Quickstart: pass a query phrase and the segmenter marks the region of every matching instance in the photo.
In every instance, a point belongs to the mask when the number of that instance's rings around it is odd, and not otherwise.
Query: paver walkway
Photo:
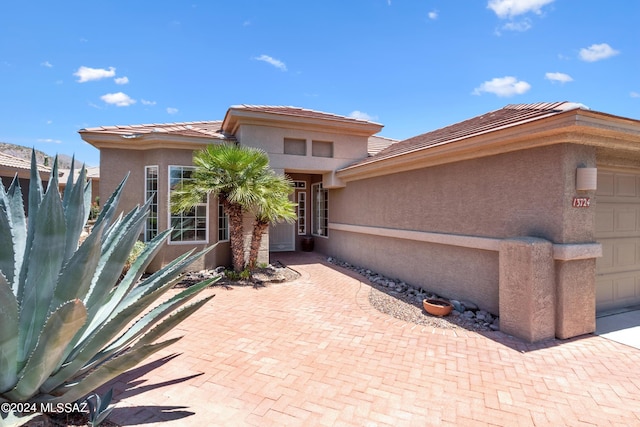
[[[369,286],[352,273],[326,263],[318,254],[288,254],[275,257],[303,274],[298,281],[261,288],[208,289],[217,296],[175,331],[184,338],[125,377],[126,381],[115,383],[115,398],[120,400],[110,419],[122,425],[213,426],[561,426],[640,426],[640,350],[591,335],[571,340],[529,345],[497,332],[483,334],[462,330],[430,329],[396,320],[373,309],[368,302]]]

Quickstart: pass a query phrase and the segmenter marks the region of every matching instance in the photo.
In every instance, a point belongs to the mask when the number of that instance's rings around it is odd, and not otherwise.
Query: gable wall
[[[276,170],[294,170],[302,172],[323,172],[333,171],[354,162],[367,156],[367,150],[368,138],[364,136],[349,135],[303,129],[296,129],[247,124],[242,124],[235,136],[242,145],[260,148],[266,151],[270,159],[270,166]],[[284,138],[303,139],[307,141],[306,156],[290,155],[284,154]],[[312,156],[312,140],[333,142],[333,158],[317,157]]]

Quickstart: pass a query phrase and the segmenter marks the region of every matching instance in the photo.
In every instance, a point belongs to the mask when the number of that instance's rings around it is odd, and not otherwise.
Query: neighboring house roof
[[[334,130],[340,132],[344,132],[369,136],[380,131],[384,125],[371,121],[292,106],[272,106],[243,104],[232,106],[228,109],[222,124],[222,128],[226,133],[235,134],[240,121],[263,124],[267,121],[273,125],[279,121],[285,123],[287,127],[298,126],[303,127],[316,126],[326,131]]]
[[[22,172],[31,170],[31,162],[27,160],[10,155],[0,152],[0,168],[4,170],[13,170]],[[43,173],[50,174],[51,170],[50,168],[42,165],[38,165],[38,170]]]
[[[393,144],[397,143],[399,140],[384,137],[377,135],[375,135],[368,138],[368,153],[371,157],[379,153],[379,152]]]
[[[100,180],[100,171],[99,166],[92,166],[90,167],[86,167],[87,178],[94,180]],[[62,187],[66,186],[68,179],[69,175],[71,171],[70,169],[60,169],[59,174],[59,183]],[[73,182],[76,182],[79,176],[81,171],[81,167],[77,168],[74,168],[74,173]]]

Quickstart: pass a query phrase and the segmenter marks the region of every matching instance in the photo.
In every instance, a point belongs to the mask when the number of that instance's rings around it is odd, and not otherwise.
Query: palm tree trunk
[[[232,258],[233,270],[240,273],[244,268],[245,264],[244,254],[243,223],[243,211],[241,205],[236,203],[232,203],[225,199],[222,200],[224,210],[227,214],[229,218],[229,234]]]
[[[262,239],[262,236],[265,232],[270,222],[261,221],[256,219],[254,223],[250,248],[249,261],[249,268],[253,270],[256,266],[260,248]]]

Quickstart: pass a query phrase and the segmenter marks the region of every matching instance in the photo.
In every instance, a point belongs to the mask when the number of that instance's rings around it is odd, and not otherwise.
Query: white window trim
[[[297,209],[298,222],[297,227],[298,231],[298,235],[307,235],[307,220],[306,222],[308,207],[307,195],[306,190],[297,192],[297,200],[298,204]],[[303,228],[301,232],[300,225],[300,218],[304,219],[303,220]],[[301,199],[304,199],[304,208],[301,207]]]
[[[159,165],[146,165],[144,168],[144,188],[143,199],[145,203],[147,200],[148,189],[147,186],[148,181],[147,179],[148,175],[147,174],[148,169],[152,168],[156,168],[156,180],[159,185],[159,178],[160,180],[159,171]],[[147,232],[148,218],[145,222],[143,233],[143,241],[148,242],[147,237]],[[160,206],[159,205],[159,193],[156,189],[156,207]],[[156,223],[156,237],[160,232],[159,225]],[[158,220],[159,216],[159,212],[157,209],[156,214],[157,214],[156,221]]]
[[[219,239],[219,234],[220,230],[219,226],[220,216],[220,207],[222,206],[222,202],[221,204],[219,200],[218,202],[218,206],[217,217],[216,216],[218,227],[218,233],[217,237],[219,242],[226,242],[230,241],[230,233],[228,215],[224,214],[227,216],[227,238],[225,239]]]
[[[206,220],[205,233],[205,240],[181,241],[171,241],[171,234],[167,238],[167,245],[188,245],[209,244],[209,229],[210,225],[209,216],[209,194],[207,194],[207,199],[205,205],[206,212],[205,216]],[[168,227],[171,227],[171,210],[170,206],[171,200],[171,168],[188,168],[195,169],[195,166],[191,165],[168,165],[167,170],[167,182],[168,186],[167,191],[167,221]]]
[[[311,214],[312,218],[311,229],[311,234],[316,237],[329,238],[328,233],[328,225],[329,221],[328,214],[328,208],[327,211],[327,226],[325,229],[326,235],[314,234],[314,228],[315,222],[317,219],[315,213],[316,212],[315,205],[317,203],[316,198],[316,193],[315,188],[322,187],[322,183],[316,183],[311,185],[312,192],[311,190],[312,209]],[[328,192],[327,194],[327,204],[328,202]],[[326,191],[328,190],[322,189]]]

